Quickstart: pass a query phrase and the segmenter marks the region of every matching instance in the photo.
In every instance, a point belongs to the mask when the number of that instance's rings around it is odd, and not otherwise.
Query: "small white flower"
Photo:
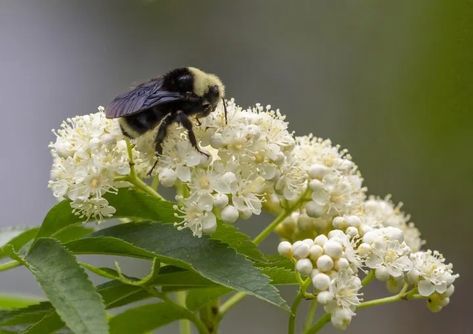
[[[57,140],[49,145],[53,159],[51,176],[48,186],[52,189],[54,196],[60,200],[67,199],[71,200],[74,213],[84,218],[98,221],[113,215],[114,210],[102,196],[108,193],[116,193],[118,188],[128,186],[127,182],[115,181],[117,177],[127,175],[130,171],[129,167],[126,143],[122,134],[117,120],[108,120],[102,110],[97,113],[71,118],[63,122],[58,130],[54,131]],[[133,150],[136,157],[136,170],[141,176],[148,167],[142,161],[141,156],[137,151]]]
[[[452,264],[445,264],[445,258],[437,251],[428,250],[424,252],[418,252],[411,254],[410,258],[413,264],[411,275],[411,277],[417,277],[419,293],[424,296],[428,296],[435,292],[442,294],[445,293],[459,275],[454,273],[453,275]]]

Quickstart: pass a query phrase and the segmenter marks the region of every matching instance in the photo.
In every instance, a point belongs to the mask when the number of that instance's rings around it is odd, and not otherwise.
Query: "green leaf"
[[[52,311],[43,316],[39,321],[33,324],[20,333],[23,334],[36,334],[53,333],[58,330],[64,327],[64,323],[56,312]]]
[[[24,296],[9,295],[5,294],[0,294],[0,310],[11,309],[23,308],[31,305],[38,304],[39,300],[35,298],[31,298]]]
[[[227,288],[221,287],[214,287],[212,288],[204,288],[191,290],[187,293],[186,304],[187,308],[193,311],[197,311],[208,303],[230,292],[231,290]]]
[[[110,334],[140,334],[160,327],[178,319],[189,319],[189,311],[182,307],[171,303],[158,303],[156,304],[150,304],[130,309],[114,317],[110,321]]]
[[[132,189],[123,188],[118,191],[118,194],[107,194],[105,197],[113,207],[117,210],[113,218],[137,218],[141,220],[148,220],[159,221],[163,223],[173,223],[177,220],[174,215],[173,203],[166,201],[157,199],[145,193]]]
[[[299,284],[294,270],[290,270],[285,268],[277,267],[260,267],[260,270],[271,279],[271,283],[277,285],[297,285]]]
[[[16,251],[20,250],[23,246],[33,239],[37,235],[39,228],[8,228],[0,232],[0,258],[8,255],[6,249],[11,246]]]
[[[40,238],[34,244],[25,259],[25,264],[36,278],[54,307],[61,318],[74,333],[79,334],[108,334],[108,326],[106,320],[105,308],[99,295],[83,270],[77,263],[75,258],[60,244],[56,240],[48,238]]]
[[[287,310],[287,304],[280,296],[276,288],[270,284],[269,279],[253,266],[251,262],[224,243],[206,237],[198,238],[194,237],[190,231],[186,230],[179,231],[173,225],[156,223],[129,223],[111,227],[92,234],[97,238],[85,238],[68,244],[68,248],[78,253],[92,253],[113,254],[127,256],[156,256],[163,262],[195,271],[204,277],[216,283],[232,289],[244,292],[283,308]]]
[[[219,240],[227,244],[234,249],[239,253],[258,263],[266,261],[263,254],[247,235],[238,230],[235,226],[223,223],[218,225],[217,230],[210,237],[215,240]]]
[[[175,221],[174,213],[171,202],[165,201],[161,201],[146,194],[132,189],[122,188],[115,194],[108,194],[105,196],[111,205],[117,209],[116,214],[111,218],[136,218],[150,220],[158,220],[162,222],[170,223]],[[38,233],[37,238],[51,236],[67,226],[84,221],[85,220],[72,213],[70,201],[65,200],[55,205],[47,214],[42,224]]]
[[[69,225],[61,229],[56,233],[54,235],[54,239],[56,239],[62,242],[62,243],[66,243],[75,240],[80,239],[85,236],[94,232],[94,229],[90,227],[83,226],[82,224],[72,224],[74,225]]]
[[[0,326],[10,326],[22,324],[28,324],[33,323],[38,321],[48,312],[52,309],[49,302],[42,302],[42,303],[34,305],[19,309],[4,311],[0,311]]]

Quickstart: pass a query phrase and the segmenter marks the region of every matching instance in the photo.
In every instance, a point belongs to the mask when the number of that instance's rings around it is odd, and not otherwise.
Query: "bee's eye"
[[[217,85],[214,85],[209,87],[209,94],[215,96],[215,95],[218,96],[219,94],[219,90]]]

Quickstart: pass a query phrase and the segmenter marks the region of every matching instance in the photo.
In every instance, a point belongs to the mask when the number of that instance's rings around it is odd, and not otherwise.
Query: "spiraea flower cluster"
[[[368,197],[361,174],[348,152],[326,140],[311,135],[298,137],[289,132],[285,117],[277,110],[259,105],[245,109],[238,106],[232,99],[227,102],[228,123],[225,119],[222,105],[207,117],[194,121],[194,130],[203,154],[194,148],[189,141],[185,130],[177,124],[172,125],[163,144],[163,154],[156,158],[154,147],[155,131],[151,131],[128,144],[120,129],[118,121],[106,119],[102,109],[94,114],[75,117],[64,122],[56,133],[56,141],[50,144],[53,162],[49,185],[57,199],[69,199],[74,212],[88,220],[100,221],[113,215],[115,211],[104,196],[108,193],[116,193],[119,188],[132,186],[125,177],[130,174],[130,152],[133,158],[137,176],[143,178],[158,159],[152,176],[162,186],[175,188],[176,225],[179,229],[188,228],[198,237],[214,232],[218,224],[235,222],[239,219],[247,219],[264,211],[277,215],[275,230],[282,240],[278,247],[280,254],[293,260],[295,270],[311,287],[311,295],[331,316],[331,322],[336,328],[344,329],[349,325],[358,308],[363,302],[362,290],[371,278],[385,282],[391,293],[403,293],[402,298],[426,297],[430,311],[438,311],[449,303],[457,276],[439,252],[421,249],[424,244],[419,231],[401,209],[401,205],[395,205],[390,198]]]
[[[60,129],[53,131],[57,140],[49,145],[53,158],[53,162],[49,184],[55,197],[60,200],[65,199],[71,200],[71,205],[77,215],[84,218],[99,221],[114,214],[115,210],[103,196],[108,193],[114,193],[121,187],[128,186],[124,182],[117,180],[117,177],[127,175],[130,171],[128,160],[126,143],[117,122],[106,119],[102,108],[99,108],[99,112],[87,115],[70,118],[62,123]],[[135,152],[138,157],[140,152]],[[140,166],[139,170],[146,166]]]
[[[407,223],[405,215],[398,210],[393,210],[392,202],[370,199],[363,205],[369,209],[358,216],[351,215],[335,217],[332,222],[333,229],[326,234],[319,234],[313,239],[298,240],[293,243],[286,241],[279,242],[278,253],[291,259],[295,262],[295,270],[303,277],[310,277],[317,300],[331,315],[332,324],[339,329],[345,329],[349,324],[361,300],[362,284],[358,274],[371,272],[376,279],[386,283],[388,290],[393,293],[410,288],[410,296],[417,294],[427,298],[429,309],[435,312],[447,305],[454,290],[453,284],[458,275],[453,273],[451,264],[445,264],[445,260],[439,252],[430,250],[424,251],[418,250],[422,242],[418,237],[418,232],[414,234],[410,232],[415,228],[412,223]],[[406,244],[408,239],[412,245]],[[376,207],[381,210],[372,210]]]

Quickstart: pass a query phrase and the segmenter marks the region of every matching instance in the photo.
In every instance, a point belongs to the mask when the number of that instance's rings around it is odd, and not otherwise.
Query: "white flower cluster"
[[[70,118],[63,122],[57,131],[53,131],[57,140],[49,145],[53,158],[53,162],[49,184],[55,197],[60,200],[65,199],[71,200],[71,206],[76,214],[88,220],[91,219],[99,221],[114,214],[115,210],[103,196],[107,193],[115,193],[119,187],[128,186],[124,182],[116,181],[116,177],[127,175],[130,171],[128,160],[126,143],[117,122],[105,118],[103,108],[99,108],[99,112],[92,114]]]
[[[340,150],[338,146],[333,146],[329,140],[323,140],[310,135],[302,137],[296,137],[296,144],[286,160],[284,173],[277,184],[277,188],[286,200],[294,200],[300,197],[308,187],[311,195],[306,202],[280,225],[277,229],[277,233],[282,237],[289,240],[298,240],[313,236],[318,233],[327,232],[331,227],[331,223],[334,217],[356,213],[361,210],[365,196],[365,190],[362,186],[362,178],[356,166],[352,161],[346,150]]]
[[[452,273],[452,264],[446,264],[442,255],[436,251],[421,251],[416,248],[412,248],[406,243],[405,236],[413,236],[409,231],[416,228],[406,223],[405,215],[393,211],[391,202],[371,199],[365,203],[365,216],[348,215],[335,217],[332,222],[334,229],[326,234],[319,234],[313,239],[298,240],[291,244],[289,241],[281,241],[278,247],[278,253],[295,261],[295,270],[303,276],[311,277],[317,300],[331,315],[332,325],[343,330],[348,326],[360,302],[359,297],[362,286],[358,275],[359,271],[373,270],[376,279],[385,282],[390,292],[397,293],[405,286],[409,286],[414,292],[428,298],[428,308],[433,311],[438,311],[448,304],[454,289],[453,284],[458,275]],[[416,247],[421,244],[420,239],[412,244]],[[381,223],[389,217],[389,222]]]
[[[362,264],[361,258],[357,253],[356,246],[357,240],[356,236],[351,237],[342,231],[337,229],[330,231],[327,236],[322,233],[313,239],[305,239],[301,241],[297,241],[292,244],[287,241],[282,241],[278,247],[278,251],[281,255],[295,259],[295,269],[304,277],[310,276],[317,300],[331,315],[332,324],[337,328],[344,329],[349,325],[357,307],[360,303],[360,290],[362,286],[361,281],[357,275],[358,271]]]
[[[178,209],[182,220],[179,224],[181,228],[190,228],[196,236],[213,232],[217,225],[217,219],[233,224],[239,217],[245,219],[261,213],[266,198],[274,194],[274,187],[284,171],[286,156],[294,145],[294,139],[287,129],[287,124],[279,112],[271,110],[271,106],[263,107],[257,104],[254,108],[242,109],[231,100],[227,102],[228,124],[225,123],[222,106],[215,112],[201,120],[201,125],[193,127],[203,151],[209,154],[209,158],[195,150],[190,144],[184,129],[177,126],[170,131],[163,146],[163,154],[159,159],[156,170],[161,184],[166,187],[175,186],[178,191]],[[140,138],[136,146],[154,160],[153,155],[149,154],[153,149],[152,136]]]
[[[424,242],[409,216],[401,212],[401,205],[394,205],[390,198],[367,197],[360,172],[348,153],[329,141],[312,136],[296,137],[288,131],[288,124],[278,110],[258,105],[244,110],[230,99],[227,103],[228,122],[225,122],[222,104],[207,117],[195,121],[194,131],[201,148],[208,156],[200,153],[190,144],[186,131],[176,123],[171,127],[163,144],[163,155],[159,157],[154,173],[162,186],[176,188],[178,228],[188,228],[197,236],[214,232],[219,220],[229,223],[261,214],[262,210],[288,215],[275,231],[285,240],[278,246],[279,253],[294,259],[296,269],[300,274],[311,278],[317,299],[331,315],[332,323],[339,328],[347,328],[359,304],[362,285],[357,273],[372,270],[378,280],[385,281],[390,291],[398,291],[407,285],[429,299],[429,308],[435,312],[448,304],[456,275],[438,252],[420,251]],[[117,179],[130,173],[126,143],[117,121],[106,119],[102,109],[98,113],[67,119],[56,133],[57,139],[50,146],[54,160],[49,185],[57,199],[70,199],[75,213],[88,219],[100,220],[114,214],[115,210],[103,196],[129,184]],[[134,141],[133,154],[138,175],[143,177],[155,162],[154,139],[157,131],[151,131]]]

